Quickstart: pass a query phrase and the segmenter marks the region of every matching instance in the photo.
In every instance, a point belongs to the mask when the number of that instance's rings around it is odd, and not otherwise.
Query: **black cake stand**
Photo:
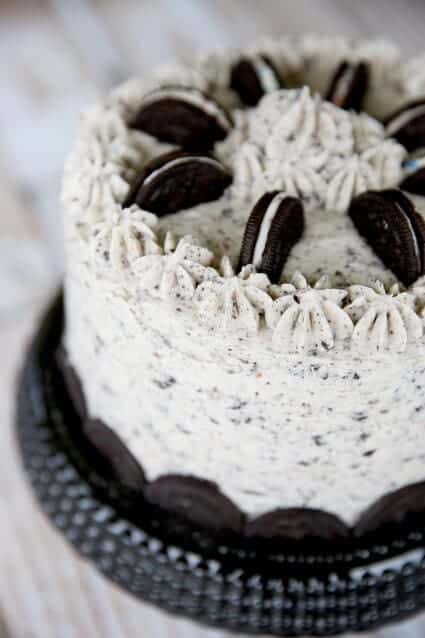
[[[425,608],[425,521],[416,518],[361,539],[345,541],[340,546],[305,542],[254,542],[240,537],[218,536],[172,517],[166,512],[127,492],[111,478],[98,470],[95,454],[83,437],[79,420],[56,365],[55,354],[62,334],[63,320],[62,302],[59,297],[47,312],[26,357],[19,382],[16,428],[21,454],[30,482],[46,515],[82,556],[89,560],[109,579],[134,595],[165,610],[226,630],[254,635],[295,636],[326,636],[373,629],[405,618]]]

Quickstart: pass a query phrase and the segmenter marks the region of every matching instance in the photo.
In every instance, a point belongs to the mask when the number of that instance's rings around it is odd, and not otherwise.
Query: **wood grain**
[[[111,585],[75,555],[39,512],[22,474],[13,434],[14,388],[24,346],[36,322],[36,318],[58,278],[62,262],[60,210],[58,196],[63,160],[73,138],[80,109],[127,75],[147,72],[155,64],[177,56],[188,59],[198,50],[225,45],[240,45],[266,33],[315,31],[328,33],[344,32],[352,35],[386,33],[411,53],[423,47],[422,24],[425,13],[423,1],[370,0],[262,0],[23,0],[12,2],[0,2],[1,107],[0,112],[0,190],[3,196],[0,217],[0,349],[3,358],[0,379],[0,423],[3,429],[0,450],[0,619],[0,638],[190,638],[218,638],[223,633],[202,630],[185,621],[172,619],[134,600]],[[381,638],[423,638],[425,624],[418,620],[374,635]]]

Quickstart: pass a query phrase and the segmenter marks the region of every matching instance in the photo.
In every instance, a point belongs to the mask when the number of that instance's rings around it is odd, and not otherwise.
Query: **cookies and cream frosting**
[[[422,478],[422,403],[417,394],[425,383],[424,349],[425,283],[420,279],[406,290],[359,235],[346,212],[352,198],[366,190],[396,187],[405,176],[406,149],[388,134],[380,120],[404,102],[425,94],[425,77],[418,61],[403,62],[394,46],[382,42],[350,43],[343,39],[311,36],[263,41],[243,54],[264,53],[294,87],[266,93],[256,107],[245,109],[229,86],[230,69],[240,52],[215,53],[197,59],[192,66],[166,67],[147,80],[131,80],[82,117],[77,143],[66,164],[63,187],[67,258],[67,332],[65,340],[70,358],[83,381],[91,411],[117,432],[144,466],[148,479],[170,472],[192,474],[212,479],[251,516],[284,504],[323,507],[351,522],[366,505],[387,491]],[[161,86],[194,87],[212,97],[229,112],[233,125],[228,136],[213,147],[213,152],[234,177],[220,199],[164,216],[122,205],[144,166],[152,159],[175,148],[129,126],[145,96]],[[306,230],[286,261],[280,281],[273,284],[251,264],[237,272],[238,255],[246,222],[254,204],[264,192],[277,189],[303,200]],[[321,98],[339,61],[365,61],[370,67],[370,84],[365,103],[368,114],[345,111]],[[282,485],[277,473],[291,470],[293,491]],[[157,386],[166,398],[151,396]],[[240,441],[240,461],[234,459]]]
[[[214,277],[215,290],[222,286],[224,296],[230,284],[220,273],[219,263],[224,256],[235,262],[244,224],[253,203],[262,193],[277,189],[302,199],[307,215],[305,236],[292,253],[283,274],[283,281],[290,282],[294,273],[301,272],[313,284],[325,273],[335,286],[335,296],[345,298],[340,289],[347,290],[350,283],[375,286],[375,281],[388,285],[396,282],[358,236],[345,214],[352,197],[368,189],[380,189],[398,184],[402,177],[406,150],[393,139],[386,137],[384,126],[365,113],[347,112],[327,102],[308,88],[274,91],[263,98],[256,109],[236,110],[234,128],[226,139],[216,145],[216,154],[233,173],[233,184],[221,200],[161,218],[159,224],[147,211],[122,211],[120,206],[134,178],[136,167],[170,146],[150,140],[147,135],[127,127],[121,114],[119,99],[114,109],[109,105],[97,108],[83,120],[81,137],[67,165],[64,186],[64,203],[74,209],[81,206],[74,226],[84,228],[90,253],[104,258],[94,257],[93,268],[109,268],[129,290],[136,287],[157,295],[157,279],[152,273],[167,269],[172,258],[166,253],[162,244],[167,233],[172,232],[183,240],[192,235],[212,253],[208,272],[200,262],[198,279],[193,286],[193,303],[185,311],[195,313],[207,326],[211,323],[205,312],[199,312],[199,298],[206,294],[194,295],[197,284]],[[297,340],[297,348],[305,349],[310,342],[308,320],[297,328],[305,335]],[[293,339],[275,338],[271,329],[270,336],[277,348],[294,349]],[[347,327],[343,339],[332,340],[332,348],[338,341],[356,347]],[[172,284],[159,286],[160,294],[175,295]],[[262,318],[255,322],[256,330],[271,328]],[[149,232],[140,228],[146,215],[150,218]],[[232,325],[223,317],[216,323],[230,330]],[[246,320],[234,325],[252,325],[248,308]],[[342,308],[346,327],[351,323],[350,315]],[[344,264],[344,254],[351,254],[350,262]],[[111,244],[109,251],[103,245],[108,238]],[[233,282],[236,290],[239,284],[236,273]],[[179,278],[169,278],[179,288]],[[261,289],[272,297],[269,287]],[[185,299],[192,301],[187,289]]]

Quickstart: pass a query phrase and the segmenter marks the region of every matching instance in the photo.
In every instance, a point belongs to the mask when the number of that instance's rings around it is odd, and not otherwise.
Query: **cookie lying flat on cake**
[[[300,240],[304,227],[304,212],[301,200],[287,196],[284,192],[274,191],[265,194],[256,203],[249,218],[246,226],[241,249],[238,270],[249,264],[253,264],[259,272],[265,273],[273,283],[278,282],[285,262],[292,248]]]
[[[369,77],[369,73],[368,66],[362,62],[356,64],[345,61],[340,64],[331,82],[328,90],[324,98],[333,103],[339,107],[348,110],[352,109],[357,111],[361,110],[363,100],[368,87]]]
[[[156,89],[145,96],[138,113],[131,124],[132,128],[146,132],[161,141],[166,142],[192,150],[210,150],[216,142],[224,139],[230,131],[232,126],[231,120],[223,108],[211,98],[196,89],[177,86],[170,86]]]
[[[400,190],[369,191],[360,195],[353,199],[348,212],[358,231],[371,246],[382,261],[407,287],[425,273],[425,222],[412,203]]]
[[[176,151],[159,156],[151,161],[144,169],[141,176],[132,189],[123,205],[125,207],[135,204],[144,209],[162,216],[218,199],[233,179],[222,164],[211,156],[180,151]]]
[[[236,92],[243,103],[249,106],[255,106],[265,94],[284,88],[284,82],[274,64],[269,57],[260,54],[254,56],[241,58],[231,69],[230,87]]]

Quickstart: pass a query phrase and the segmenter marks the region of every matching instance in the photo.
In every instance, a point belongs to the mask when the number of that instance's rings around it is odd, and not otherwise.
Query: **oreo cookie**
[[[266,55],[254,55],[256,56],[242,58],[232,67],[230,77],[230,87],[236,92],[243,103],[248,106],[255,106],[265,94],[284,88],[284,84],[282,79],[272,61]]]
[[[354,528],[354,532],[356,536],[362,536],[369,533],[374,532],[385,526],[401,524],[408,515],[425,515],[425,482],[420,482],[400,489],[389,494],[383,496],[362,514]]]
[[[64,348],[60,347],[56,353],[56,363],[62,375],[68,393],[74,408],[81,419],[85,419],[88,413],[82,385],[78,375],[71,364]]]
[[[144,471],[125,445],[112,429],[99,419],[87,419],[83,425],[83,431],[84,435],[96,453],[98,469],[103,473],[117,480],[122,484],[133,491],[140,493],[143,489],[145,481]]]
[[[341,520],[332,514],[320,510],[304,508],[290,508],[271,511],[247,523],[244,534],[249,537],[268,539],[283,539],[295,541],[306,539],[314,539],[328,541],[335,541],[348,537],[350,530]]]
[[[264,194],[257,202],[251,213],[246,226],[241,249],[238,269],[252,263],[258,271],[266,274],[272,283],[278,283],[284,265],[292,248],[301,238],[304,228],[304,212],[301,200],[286,195],[278,190]]]
[[[156,158],[146,166],[141,176],[132,189],[123,205],[125,207],[135,204],[160,216],[166,215],[220,198],[224,191],[230,184],[232,180],[231,175],[220,162],[209,155],[175,151]]]
[[[409,151],[414,151],[425,146],[425,99],[410,102],[389,116],[384,122],[387,136],[394,138]]]
[[[216,532],[226,530],[239,533],[242,529],[243,523],[243,516],[239,509],[226,497],[221,493],[215,483],[189,476],[177,475],[167,475],[161,477],[146,486],[145,495],[147,500],[174,514],[189,520],[196,524]]]
[[[411,193],[417,195],[425,196],[425,167],[423,167],[411,174],[406,176],[402,182],[401,181],[400,188],[403,190]]]
[[[412,153],[404,163],[404,168],[406,176],[400,185],[401,189],[416,195],[425,196],[425,147],[417,151]]]
[[[357,229],[370,245],[381,260],[398,278],[402,283],[408,286],[425,273],[425,222],[408,198],[399,190],[369,191],[362,194],[353,199],[349,208],[348,213]]]
[[[177,86],[161,87],[146,95],[138,113],[130,124],[131,127],[145,132],[161,141],[173,144],[189,150],[204,151],[210,150],[216,142],[224,139],[230,131],[232,126],[231,120],[224,109],[212,99],[196,89]]]
[[[354,63],[343,61],[338,68],[325,95],[325,99],[333,103],[339,107],[348,110],[360,111],[362,106],[363,100],[367,90],[369,82],[369,68],[364,62]]]

